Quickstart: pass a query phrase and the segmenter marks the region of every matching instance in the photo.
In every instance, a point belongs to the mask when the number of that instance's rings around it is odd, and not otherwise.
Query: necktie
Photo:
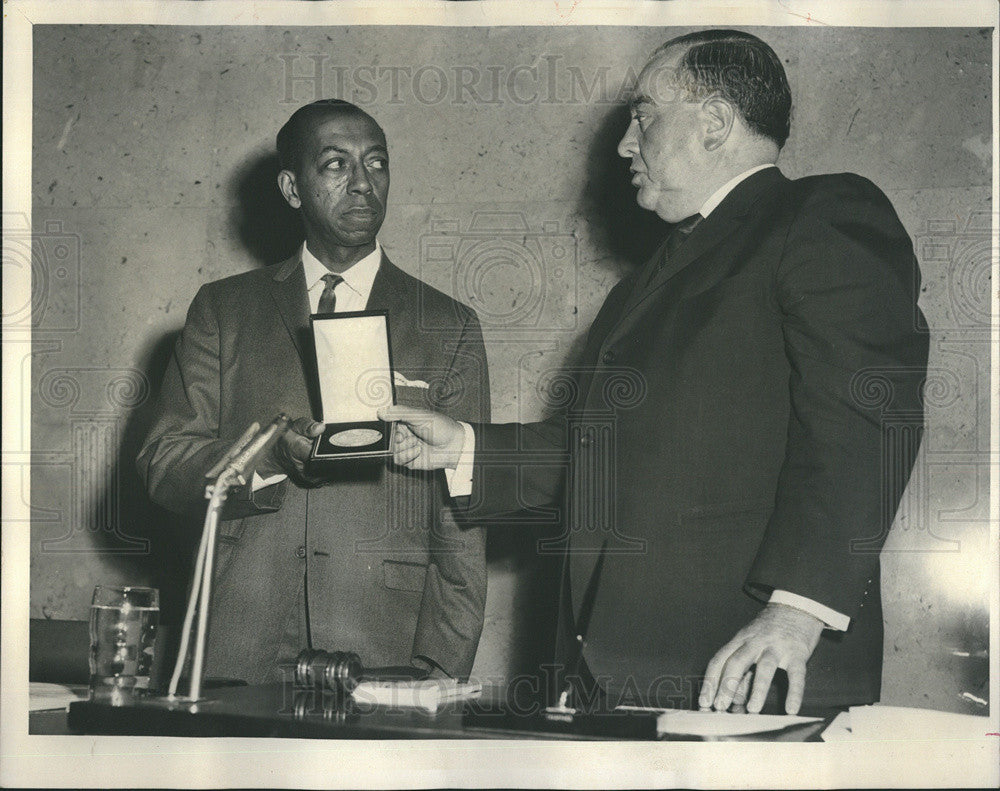
[[[704,219],[700,214],[696,213],[678,222],[671,230],[667,238],[664,250],[664,254],[658,264],[657,271],[661,270],[667,261],[671,259],[679,248],[698,224]]]
[[[336,302],[335,287],[344,281],[344,278],[338,275],[328,273],[321,278],[325,283],[324,289],[320,297],[317,312],[321,314],[326,313],[335,313]]]

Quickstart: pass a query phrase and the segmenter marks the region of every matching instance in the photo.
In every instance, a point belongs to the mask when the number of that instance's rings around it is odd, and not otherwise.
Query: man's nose
[[[367,170],[363,164],[359,164],[353,169],[349,185],[350,192],[365,194],[372,192],[372,187]]]
[[[625,133],[619,143],[617,149],[618,155],[624,158],[629,158],[638,153],[637,138],[636,133],[637,121],[632,118]]]

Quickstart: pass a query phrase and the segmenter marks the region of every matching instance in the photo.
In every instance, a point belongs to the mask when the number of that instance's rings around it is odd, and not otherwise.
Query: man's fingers
[[[308,458],[313,444],[311,440],[300,434],[294,433],[292,434],[286,434],[283,440],[285,446],[288,454],[293,460],[301,462]]]
[[[405,423],[397,423],[397,427],[395,431],[395,440],[397,445],[398,445],[405,440],[415,438],[415,436]]]
[[[420,456],[420,449],[417,445],[403,450],[397,450],[394,455],[394,461],[397,465],[405,467],[410,467],[415,460]]]
[[[722,670],[726,662],[739,643],[733,640],[721,648],[712,658],[706,667],[705,676],[699,698],[699,706],[706,709],[711,707],[715,698]]]
[[[766,651],[757,662],[754,675],[752,694],[747,704],[747,712],[755,714],[762,710],[769,689],[778,666],[776,659],[770,651]]]
[[[747,671],[743,676],[735,692],[733,700],[733,705],[739,707],[745,707],[750,689],[750,684],[751,680],[754,676],[754,672]]]
[[[393,455],[396,464],[404,464],[403,460],[410,461],[419,456],[422,449],[420,444],[415,442],[411,442],[396,446]]]
[[[800,660],[796,660],[788,664],[786,669],[789,683],[788,693],[786,699],[785,709],[788,714],[797,714],[801,705],[804,694],[806,673],[806,663]]]
[[[741,680],[756,658],[748,646],[744,645],[729,657],[725,664],[713,705],[716,710],[723,711],[728,710]]]
[[[725,658],[721,656],[721,650],[711,659],[706,669],[699,697],[699,707],[703,709],[711,708],[713,702],[715,697],[715,691],[717,687],[721,668]]]

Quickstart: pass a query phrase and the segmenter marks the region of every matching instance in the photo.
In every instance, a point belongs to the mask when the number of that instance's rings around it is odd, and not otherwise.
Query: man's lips
[[[343,214],[360,219],[366,219],[378,217],[378,212],[374,207],[358,206],[346,210]]]
[[[641,171],[630,169],[630,171],[633,175],[632,176],[631,182],[633,186],[639,186],[641,180],[645,177],[645,173]]]

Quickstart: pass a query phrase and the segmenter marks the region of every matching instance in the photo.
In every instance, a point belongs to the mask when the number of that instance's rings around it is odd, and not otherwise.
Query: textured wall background
[[[32,617],[85,619],[91,588],[98,583],[164,581],[179,564],[181,549],[155,537],[163,516],[147,503],[131,466],[161,374],[190,300],[203,282],[275,261],[296,246],[296,229],[274,186],[273,135],[296,106],[323,96],[339,96],[366,105],[388,133],[393,178],[382,242],[397,264],[479,309],[491,363],[494,417],[500,421],[538,418],[543,409],[544,374],[567,362],[610,286],[655,246],[658,221],[636,209],[625,166],[613,151],[625,125],[621,90],[656,45],[686,28],[240,28],[37,26],[34,30],[33,236],[4,243],[24,262],[32,243],[34,342],[23,358],[32,380]],[[924,281],[920,300],[932,332],[928,430],[917,471],[882,558],[886,629],[885,702],[975,711],[962,692],[985,696],[985,662],[955,655],[987,647],[989,386],[990,50],[989,32],[961,29],[766,29],[751,29],[771,43],[785,62],[796,103],[793,132],[780,163],[787,176],[849,170],[868,176],[888,194],[917,245]],[[491,536],[489,612],[475,672],[503,676],[529,660],[550,613],[550,565],[535,559],[533,532]],[[519,239],[515,246],[496,243],[498,224]]]

